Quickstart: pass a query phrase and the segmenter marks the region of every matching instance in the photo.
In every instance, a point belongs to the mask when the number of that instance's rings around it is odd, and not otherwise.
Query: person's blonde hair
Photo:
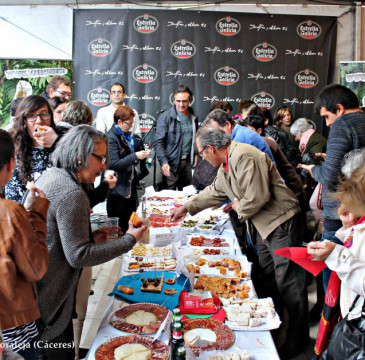
[[[350,212],[356,216],[360,216],[365,215],[365,165],[359,168],[358,168],[352,172],[349,178],[345,179],[339,184],[337,193],[332,194],[332,196],[341,202],[341,207],[345,210]]]

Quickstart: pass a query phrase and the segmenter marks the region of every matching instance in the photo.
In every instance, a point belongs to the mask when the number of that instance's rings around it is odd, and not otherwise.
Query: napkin
[[[275,250],[275,254],[281,256],[285,257],[293,261],[312,274],[316,276],[326,267],[325,261],[312,261],[314,255],[309,255],[307,252],[307,248],[303,247],[286,247],[279,249]]]

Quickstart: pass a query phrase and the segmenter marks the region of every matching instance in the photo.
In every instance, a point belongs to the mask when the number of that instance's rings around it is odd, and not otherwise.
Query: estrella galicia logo
[[[239,74],[237,70],[231,67],[227,66],[226,66],[216,70],[213,77],[216,82],[222,85],[227,86],[233,85],[238,82],[239,78],[240,78]]]
[[[261,107],[269,109],[273,108],[275,104],[275,98],[270,94],[264,91],[262,91],[258,93],[253,95],[251,98],[252,101],[255,102],[258,107]]]
[[[108,104],[110,100],[110,93],[108,90],[101,87],[99,87],[90,91],[87,96],[88,102],[93,105],[99,107],[104,106]]]
[[[171,93],[169,97],[169,101],[171,105],[174,105],[174,93]],[[189,106],[193,106],[193,105],[195,101],[195,99],[194,94],[190,102]]]
[[[88,46],[88,50],[90,54],[96,57],[104,57],[109,55],[112,51],[112,45],[108,40],[100,38],[99,38],[90,42]]]
[[[143,113],[139,115],[139,119],[140,129],[142,132],[148,132],[152,127],[155,122],[155,118],[151,115],[146,113]]]
[[[317,23],[311,20],[307,20],[307,21],[300,23],[297,27],[297,33],[300,37],[304,39],[311,40],[318,38],[320,35],[322,30],[320,25]]]
[[[138,82],[143,83],[150,83],[156,80],[158,75],[157,71],[154,67],[147,64],[142,64],[144,65],[140,65],[133,69],[132,75],[134,79]]]
[[[318,84],[319,80],[319,76],[314,72],[308,69],[306,69],[301,71],[296,74],[294,80],[297,85],[298,86],[306,89],[315,87]]]
[[[255,46],[252,51],[252,54],[255,59],[262,62],[269,62],[275,59],[277,55],[278,52],[276,48],[272,45],[266,42],[264,42]]]
[[[184,39],[181,40],[176,42],[172,44],[171,48],[171,52],[174,57],[181,59],[186,59],[190,58],[194,56],[196,52],[196,48],[194,44],[191,42]]]
[[[143,34],[149,34],[154,32],[158,29],[159,25],[159,24],[158,20],[154,17],[150,15],[146,14],[143,15],[138,17],[134,19],[133,26],[136,31]]]
[[[229,16],[228,16],[218,20],[216,24],[216,29],[219,34],[226,36],[233,36],[239,33],[241,29],[241,25],[239,21]]]

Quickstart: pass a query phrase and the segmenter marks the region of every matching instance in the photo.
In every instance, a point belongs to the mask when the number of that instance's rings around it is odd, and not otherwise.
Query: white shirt
[[[96,120],[95,118],[94,124],[93,124],[96,129],[101,131],[105,133],[109,132],[108,131],[114,123],[114,114],[116,110],[116,109],[112,104],[109,105],[104,107],[98,110]],[[139,123],[139,119],[138,114],[136,110],[132,109],[135,115],[133,125],[131,131],[132,135],[136,134],[140,136],[141,136],[141,132]]]

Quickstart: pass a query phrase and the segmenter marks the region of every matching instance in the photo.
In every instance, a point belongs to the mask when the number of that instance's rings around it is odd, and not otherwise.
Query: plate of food
[[[118,309],[111,314],[109,318],[109,324],[113,327],[121,331],[134,334],[151,334],[156,333],[169,312],[167,308],[151,303],[138,303],[124,306]]]
[[[245,299],[239,304],[233,300],[229,299],[222,299],[223,307],[226,313],[227,324],[232,330],[253,331],[264,331],[276,329],[280,326],[281,322],[279,317],[275,310],[272,298],[264,298],[260,299]]]
[[[209,291],[213,294],[221,298],[230,298],[237,299],[241,300],[247,298],[252,298],[254,295],[252,281],[244,281],[238,277],[223,277],[215,276],[203,275],[198,277],[195,283],[194,288],[195,290],[204,291]]]
[[[232,258],[234,257],[214,256],[202,256],[195,260],[187,258],[185,262],[188,271],[193,273],[197,276],[203,275],[228,276],[238,277],[243,278],[248,278],[250,275],[250,266],[246,257],[240,257]]]
[[[136,335],[131,335],[127,336],[123,336],[111,338],[99,346],[95,352],[95,360],[145,360],[152,359],[167,360],[169,356],[169,350],[167,345],[158,340],[153,341],[152,337]]]
[[[176,278],[176,273],[171,272],[153,271],[147,271],[145,272],[124,276],[120,279],[119,279],[110,295],[114,295],[131,303],[139,303],[142,298],[145,303],[163,304],[169,309],[173,309],[178,305],[179,295],[183,289],[189,291],[190,289],[190,282],[183,274]],[[173,283],[170,279],[174,279]]]
[[[189,244],[192,246],[208,247],[212,247],[216,248],[217,247],[222,248],[220,247],[226,248],[233,247],[233,239],[229,238],[225,238],[217,236],[213,236],[195,235],[189,235],[188,238]]]
[[[162,247],[156,247],[152,245],[148,244],[146,244],[142,243],[134,245],[134,246],[131,251],[131,255],[140,257],[144,256],[153,257],[171,257],[171,245],[166,246]]]
[[[220,248],[208,248],[196,247],[192,247],[194,248],[189,248],[189,255],[194,256],[192,257],[197,258],[203,255],[216,256],[229,255],[230,251],[229,253],[228,249]]]
[[[198,318],[194,319],[188,319],[182,321],[184,333],[184,337],[185,345],[191,348],[195,355],[199,355],[201,351],[222,350],[227,350],[234,344],[235,338],[233,331],[229,327],[218,320],[211,318]]]
[[[125,257],[124,260],[126,266],[125,270],[128,272],[140,272],[154,270],[165,270],[167,271],[176,269],[177,263],[176,259],[169,257],[148,257],[136,256],[134,257]]]

